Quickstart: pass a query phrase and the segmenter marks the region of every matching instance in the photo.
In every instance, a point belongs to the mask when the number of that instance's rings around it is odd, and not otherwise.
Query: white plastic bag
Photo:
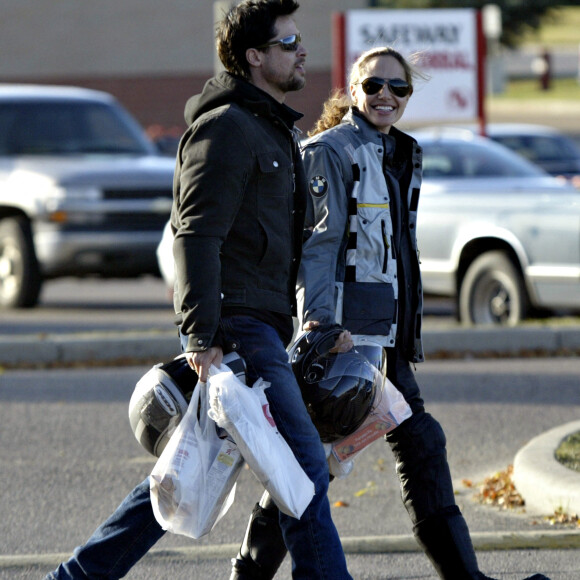
[[[199,382],[194,389],[188,409],[154,467],[150,479],[150,491],[153,510],[156,519],[164,530],[198,539],[208,533],[225,514],[234,501],[236,480],[243,464],[243,459],[235,443],[228,439],[220,439],[217,434],[216,425],[208,415],[207,385]]]
[[[376,395],[371,411],[365,420],[357,430],[346,437],[332,443],[329,459],[329,472],[339,478],[346,477],[352,470],[355,456],[377,439],[395,428],[412,415],[412,411],[403,396],[385,376],[381,390]]]
[[[269,405],[264,391],[270,384],[260,379],[251,388],[245,385],[223,365],[218,369],[210,370],[209,386],[210,416],[231,435],[238,446],[243,457],[255,475],[272,497],[279,509],[287,515],[299,518],[311,501],[314,494],[314,485],[300,466],[289,446],[279,432],[269,410]]]

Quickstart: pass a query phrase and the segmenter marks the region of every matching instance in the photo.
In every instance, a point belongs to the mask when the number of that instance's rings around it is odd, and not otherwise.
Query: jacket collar
[[[186,121],[189,125],[202,114],[227,104],[236,103],[261,116],[280,119],[289,129],[293,128],[295,122],[301,119],[303,115],[286,105],[277,101],[267,93],[246,80],[227,72],[222,72],[207,81],[202,92],[192,97],[186,105],[185,114]]]
[[[392,126],[389,133],[385,134],[381,132],[373,125],[365,117],[356,106],[352,106],[342,119],[342,123],[349,123],[357,128],[361,133],[363,139],[380,143],[383,141],[383,137],[391,137],[396,144],[402,141],[415,141],[412,137],[401,131],[394,126]]]

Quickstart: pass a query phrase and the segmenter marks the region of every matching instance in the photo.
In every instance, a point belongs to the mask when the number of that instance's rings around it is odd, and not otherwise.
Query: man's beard
[[[304,88],[306,82],[304,77],[294,75],[289,78],[286,82],[280,83],[279,88],[284,92],[289,92],[298,91]]]

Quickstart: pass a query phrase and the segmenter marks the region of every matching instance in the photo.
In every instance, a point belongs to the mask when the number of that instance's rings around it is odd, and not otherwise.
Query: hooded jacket
[[[355,109],[350,110],[339,125],[321,133],[306,142],[303,153],[310,194],[307,225],[313,233],[304,244],[302,262],[299,273],[298,290],[302,323],[313,320],[323,323],[339,323],[354,334],[370,336],[385,347],[399,346],[408,360],[419,363],[424,358],[421,341],[422,293],[416,237],[417,210],[422,173],[422,151],[414,139],[393,127],[388,135],[382,134]]]
[[[306,194],[303,168],[294,132],[294,122],[302,116],[247,81],[224,72],[208,81],[201,94],[191,98],[186,105],[185,117],[189,126],[181,140],[177,154],[171,222],[174,235],[174,255],[176,270],[174,305],[182,333],[188,336],[187,351],[201,351],[220,343],[219,318],[225,314],[252,313],[262,319],[272,316],[290,316],[295,310],[295,287],[297,268],[300,258]]]

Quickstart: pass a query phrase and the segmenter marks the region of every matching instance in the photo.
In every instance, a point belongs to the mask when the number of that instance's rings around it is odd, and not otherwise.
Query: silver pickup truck
[[[54,277],[95,275],[117,277],[127,277],[150,273],[157,274],[156,248],[171,208],[174,159],[161,155],[129,113],[109,94],[80,88],[66,87],[0,84],[0,308],[30,307],[37,304],[43,281]]]
[[[439,129],[412,132],[424,151],[424,178],[419,204],[417,231],[424,293],[456,298],[458,318],[466,324],[515,325],[535,311],[580,311],[580,191],[560,181],[506,148],[469,131]]]

